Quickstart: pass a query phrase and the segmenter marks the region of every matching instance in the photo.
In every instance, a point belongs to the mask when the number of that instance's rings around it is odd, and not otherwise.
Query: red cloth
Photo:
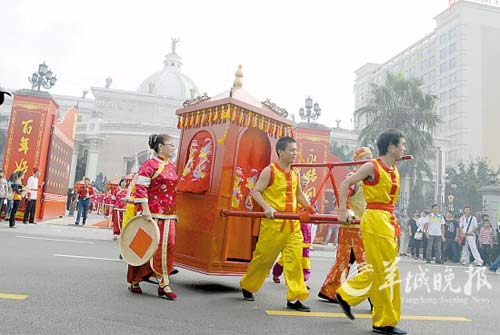
[[[162,256],[164,252],[166,252],[167,258],[167,270],[169,275],[172,271],[174,260],[175,232],[175,220],[170,220],[167,245],[165,246],[162,242],[164,234],[165,220],[158,220],[158,224],[160,231],[160,242],[157,250],[151,261],[153,262],[148,262],[141,266],[134,266],[128,265],[127,280],[128,283],[134,282],[138,283],[149,278],[153,275],[161,275],[162,263]]]
[[[359,227],[358,228],[340,227],[339,232],[338,245],[335,262],[327,276],[320,290],[321,293],[331,299],[335,299],[336,293],[341,284],[345,281],[350,270],[351,262],[351,253],[358,266],[358,271],[361,271],[361,267],[366,261],[366,257]]]
[[[124,209],[126,205],[127,204],[121,201],[127,194],[127,189],[117,189],[114,194],[113,197],[114,201],[113,199],[114,208],[112,214],[113,230],[113,234],[115,235],[119,235],[121,231],[121,226],[123,222],[123,211],[115,210],[118,209]]]
[[[92,186],[85,187],[84,185],[80,187],[77,193],[78,194],[78,198],[83,199],[89,198],[90,196],[94,195],[94,191]]]
[[[147,203],[152,214],[157,217],[161,218],[161,215],[170,215],[175,213],[176,197],[175,191],[177,183],[176,167],[174,164],[159,156],[157,156],[143,163],[139,170],[134,197],[136,203]]]

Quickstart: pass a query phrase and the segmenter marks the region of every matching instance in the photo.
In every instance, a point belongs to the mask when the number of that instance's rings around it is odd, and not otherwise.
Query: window
[[[441,118],[445,118],[447,114],[448,107],[446,106],[439,108],[439,112],[438,114]]]
[[[440,51],[440,59],[442,59],[448,56],[448,49],[446,46],[444,49],[443,47]]]
[[[435,56],[433,56],[429,58],[429,67],[431,67],[435,65],[436,64],[436,60]]]
[[[429,80],[432,81],[436,79],[436,72],[437,71],[433,70],[429,72]]]
[[[447,36],[448,35],[444,34],[440,36],[440,45],[442,45],[446,44],[447,40]]]
[[[441,88],[446,88],[448,84],[448,81],[446,77],[442,78],[440,80],[440,88],[443,89]]]
[[[446,90],[444,93],[443,91],[440,95],[440,102],[442,103],[447,101],[448,99],[448,93]]]
[[[457,27],[455,27],[451,29],[448,33],[448,39],[451,41],[455,39],[457,34]]]
[[[448,77],[449,83],[451,85],[452,85],[457,82],[457,74],[456,72],[452,74]]]
[[[449,60],[449,64],[448,69],[450,70],[455,68],[457,64],[457,58],[455,58],[457,57],[453,58]]]
[[[457,97],[457,90],[458,89],[454,88],[450,90],[449,91],[449,99],[452,99]]]
[[[446,61],[444,64],[443,62],[440,66],[440,73],[444,73],[448,71],[448,64]]]
[[[448,110],[450,117],[455,116],[457,111],[457,104],[455,103],[449,105],[449,109]]]
[[[451,55],[456,52],[456,42],[451,44],[450,44],[448,48],[448,54]]]
[[[415,77],[416,73],[415,67],[412,67],[409,71],[409,76],[411,77]]]

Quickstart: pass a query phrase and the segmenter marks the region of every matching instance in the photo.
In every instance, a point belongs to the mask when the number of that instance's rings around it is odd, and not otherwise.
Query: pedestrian
[[[336,293],[342,282],[346,279],[352,265],[356,262],[358,268],[358,272],[361,272],[362,268],[366,261],[366,257],[360,230],[359,226],[349,225],[342,225],[339,229],[339,242],[336,254],[336,259],[319,292],[318,297],[332,303],[338,303],[335,297]],[[354,212],[356,219],[360,219],[365,209],[366,203],[364,199],[363,188],[360,181],[358,183],[351,185],[348,196],[348,206]],[[353,157],[353,161],[363,160],[372,158],[372,152],[370,148],[366,147],[361,147],[355,150]],[[354,171],[348,175],[352,175]]]
[[[428,242],[426,254],[427,256],[426,263],[431,263],[433,253],[435,250],[435,262],[438,264],[442,264],[443,262],[441,258],[441,249],[442,243],[445,239],[444,228],[445,221],[443,217],[439,212],[439,207],[436,203],[432,207],[432,211],[427,217],[427,221],[425,225],[424,229]]]
[[[113,208],[112,216],[113,230],[113,240],[116,240],[120,234],[122,229],[123,215],[126,206],[126,202],[122,201],[127,195],[127,183],[125,178],[122,178],[119,183],[117,188],[114,193],[112,197],[113,203],[112,202]]]
[[[6,179],[4,176],[3,170],[0,167],[0,218],[2,213],[4,203],[7,197],[8,189],[8,184]]]
[[[482,227],[479,234],[479,241],[481,253],[482,258],[485,265],[488,266],[490,265],[490,256],[493,242],[494,232],[492,228],[488,218],[483,218],[483,222]]]
[[[444,226],[445,234],[445,240],[443,258],[444,263],[449,259],[456,263],[458,263],[460,259],[459,257],[458,244],[458,230],[459,226],[457,220],[454,218],[452,212],[448,211],[445,216],[445,228]]]
[[[340,223],[350,223],[349,215],[346,202],[350,186],[361,181],[367,207],[361,219],[361,231],[363,243],[366,253],[366,265],[363,271],[359,273],[353,278],[344,282],[338,290],[336,295],[336,299],[347,317],[352,320],[356,319],[351,311],[351,306],[355,306],[370,297],[373,306],[372,315],[372,328],[374,332],[386,334],[406,334],[407,332],[397,327],[400,319],[400,287],[399,272],[397,264],[399,227],[394,214],[394,208],[397,201],[400,186],[398,170],[395,163],[401,158],[405,150],[405,140],[403,134],[396,130],[389,130],[381,133],[377,140],[377,146],[380,157],[364,164],[352,175],[346,178],[340,185],[338,214]],[[391,280],[387,282],[388,271]]]
[[[469,249],[472,254],[474,258],[474,264],[478,266],[483,266],[483,261],[477,248],[476,241],[476,233],[478,230],[478,223],[476,217],[471,215],[471,207],[467,205],[463,209],[463,215],[460,219],[460,224],[459,235],[463,237],[463,241],[461,263],[464,265],[468,265],[470,261],[469,256]]]
[[[84,178],[84,185],[79,188],[78,192],[78,210],[75,225],[79,225],[81,216],[83,221],[82,226],[86,224],[87,217],[89,209],[90,196],[94,195],[94,188],[91,186],[89,178]]]
[[[155,151],[156,155],[142,164],[139,170],[134,194],[132,195],[136,204],[140,204],[143,216],[157,224],[160,232],[160,241],[156,252],[150,261],[143,265],[139,266],[128,265],[127,280],[129,290],[133,293],[142,293],[139,283],[143,281],[148,281],[153,275],[158,281],[158,296],[171,300],[175,300],[177,296],[170,287],[169,275],[172,270],[174,261],[175,227],[177,221],[176,212],[176,188],[178,180],[176,172],[176,165],[171,161],[176,150],[171,136],[167,134],[154,134],[149,137],[148,146]],[[165,241],[161,240],[166,233],[169,238]]]
[[[424,210],[420,213],[420,217],[417,221],[417,225],[418,227],[417,231],[421,233],[421,242],[418,248],[422,247],[422,256],[423,260],[427,260],[427,247],[428,241],[427,237],[425,233],[425,225],[426,225],[429,213],[425,210]]]
[[[409,243],[409,223],[410,219],[407,214],[407,210],[403,210],[400,217],[399,216],[398,222],[400,226],[401,236],[400,235],[399,254],[401,256],[407,256],[408,247]]]
[[[420,231],[418,231],[418,226],[417,222],[419,217],[419,213],[418,212],[414,212],[412,217],[409,222],[410,247],[410,251],[411,255],[414,259],[419,259],[420,251],[420,245],[423,233]]]
[[[28,178],[26,187],[27,191],[27,205],[24,212],[23,222],[24,224],[28,223],[33,224],[35,223],[35,218],[37,197],[39,188],[38,179],[41,173],[39,167],[35,166],[33,169],[33,175]]]
[[[22,196],[25,190],[22,184],[22,180],[25,176],[24,171],[17,171],[12,174],[10,178],[11,182],[11,186],[13,193],[13,206],[10,212],[9,223],[9,228],[15,228],[15,220],[18,208],[22,199]]]
[[[287,307],[303,312],[309,312],[310,308],[300,302],[307,299],[309,295],[304,279],[302,261],[303,238],[298,220],[274,219],[274,213],[279,212],[297,213],[297,203],[307,210],[301,214],[301,222],[308,222],[308,214],[316,213],[302,190],[298,169],[290,168],[297,156],[297,143],[292,137],[281,137],[276,144],[276,150],[279,162],[270,164],[262,170],[252,193],[253,200],[263,208],[266,218],[261,219],[259,237],[250,263],[245,274],[240,281],[244,299],[248,301],[255,301],[253,293],[257,292],[262,285],[280,252],[283,254],[285,283],[287,287]]]

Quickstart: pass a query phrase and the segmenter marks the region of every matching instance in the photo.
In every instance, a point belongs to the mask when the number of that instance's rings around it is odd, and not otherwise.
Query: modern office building
[[[500,124],[500,0],[481,0],[471,1],[459,0],[450,2],[450,6],[435,17],[436,27],[432,32],[382,64],[367,63],[355,72],[356,76],[354,88],[356,110],[366,105],[370,95],[370,83],[383,84],[387,72],[422,78],[424,91],[436,95],[438,99],[437,112],[443,121],[436,130],[435,135],[449,140],[449,146],[446,150],[446,165],[455,165],[459,162],[479,158],[488,158],[493,168],[500,166],[500,151],[497,144],[500,140],[500,134],[497,128]],[[358,119],[354,121],[355,129],[361,129],[369,120]]]

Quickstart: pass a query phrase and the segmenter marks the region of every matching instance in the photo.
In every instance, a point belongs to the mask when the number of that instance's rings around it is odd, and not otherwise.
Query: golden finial
[[[242,87],[243,84],[242,79],[243,78],[242,65],[240,65],[239,64],[238,69],[235,74],[235,79],[233,84],[233,88],[234,88],[238,89]]]

